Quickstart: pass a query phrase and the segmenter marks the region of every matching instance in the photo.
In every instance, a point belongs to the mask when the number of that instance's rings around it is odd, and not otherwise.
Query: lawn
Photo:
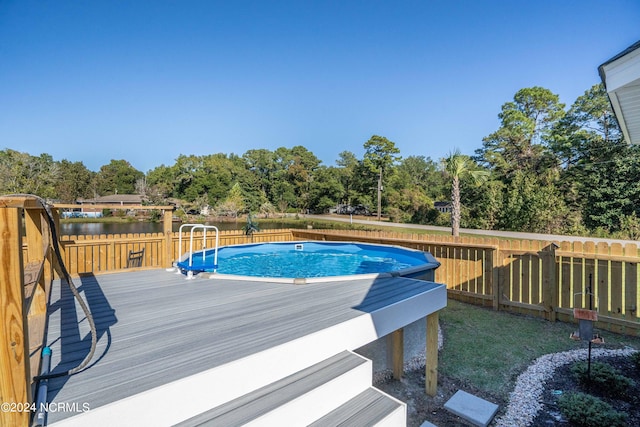
[[[537,358],[545,354],[588,347],[586,343],[569,339],[569,334],[577,328],[577,324],[558,322],[554,323],[531,317],[516,315],[462,303],[449,299],[448,306],[440,313],[440,321],[444,342],[439,361],[439,371],[442,375],[461,380],[489,393],[507,398],[515,383],[517,376],[522,372]],[[605,341],[605,348],[622,348],[626,345],[640,350],[640,338],[627,336],[601,331]]]

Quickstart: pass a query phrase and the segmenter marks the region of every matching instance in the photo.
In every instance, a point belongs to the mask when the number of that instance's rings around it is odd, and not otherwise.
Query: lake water
[[[115,223],[99,223],[61,222],[61,234],[66,235],[91,235],[110,234],[163,233],[163,224],[160,222],[137,222]],[[240,221],[236,222],[210,223],[207,225],[215,225],[220,230],[240,230],[245,225],[245,221]],[[292,228],[292,223],[267,222],[259,225],[261,229],[269,229]],[[173,231],[177,232],[182,224],[177,222],[173,224]],[[305,225],[300,224],[301,228]]]

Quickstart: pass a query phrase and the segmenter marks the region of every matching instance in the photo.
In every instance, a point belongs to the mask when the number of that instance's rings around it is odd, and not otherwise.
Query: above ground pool
[[[426,270],[433,271],[439,264],[431,254],[424,252],[395,246],[337,242],[304,242],[267,243],[226,246],[218,249],[217,258],[217,269],[214,265],[215,249],[192,253],[191,261],[188,254],[176,264],[183,272],[214,272],[222,274],[268,278],[310,278],[389,273],[402,276],[415,277],[423,275]]]

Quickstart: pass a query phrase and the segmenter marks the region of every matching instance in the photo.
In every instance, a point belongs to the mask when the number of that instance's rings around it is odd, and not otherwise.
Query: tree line
[[[553,92],[541,87],[523,88],[501,107],[499,129],[482,139],[480,147],[470,156],[462,155],[453,147],[448,158],[435,160],[427,156],[402,156],[395,143],[382,136],[374,135],[364,143],[362,156],[350,151],[340,152],[334,166],[325,165],[306,147],[249,150],[243,154],[180,155],[172,165],[160,165],[145,173],[137,170],[125,160],[113,160],[94,173],[81,162],[55,161],[48,153],[35,156],[10,149],[0,151],[0,193],[30,193],[61,202],[112,194],[143,194],[152,204],[164,204],[173,198],[192,208],[201,209],[208,205],[219,215],[246,213],[299,212],[325,213],[339,205],[366,205],[373,213],[384,212],[392,221],[488,229],[621,237],[636,239],[640,237],[640,155],[638,147],[625,143],[602,84],[596,84],[567,108]],[[452,201],[453,214],[440,212],[433,206],[436,201]]]

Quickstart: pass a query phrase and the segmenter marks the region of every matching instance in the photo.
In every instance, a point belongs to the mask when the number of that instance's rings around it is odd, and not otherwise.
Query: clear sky
[[[94,172],[112,159],[125,159],[144,173],[160,164],[171,165],[180,154],[242,153],[250,149],[305,146],[328,166],[334,165],[339,153],[347,149],[362,158],[364,144],[374,133],[394,141],[402,156],[421,155],[438,160],[456,148],[469,155],[482,145],[482,138],[497,129],[499,108],[523,87],[542,86],[555,92],[567,106],[599,80],[596,67],[640,39],[640,0],[466,0],[379,1],[375,0],[263,0],[259,1],[121,0],[0,0],[0,149],[9,148],[35,155],[48,152],[56,160],[81,161]]]

